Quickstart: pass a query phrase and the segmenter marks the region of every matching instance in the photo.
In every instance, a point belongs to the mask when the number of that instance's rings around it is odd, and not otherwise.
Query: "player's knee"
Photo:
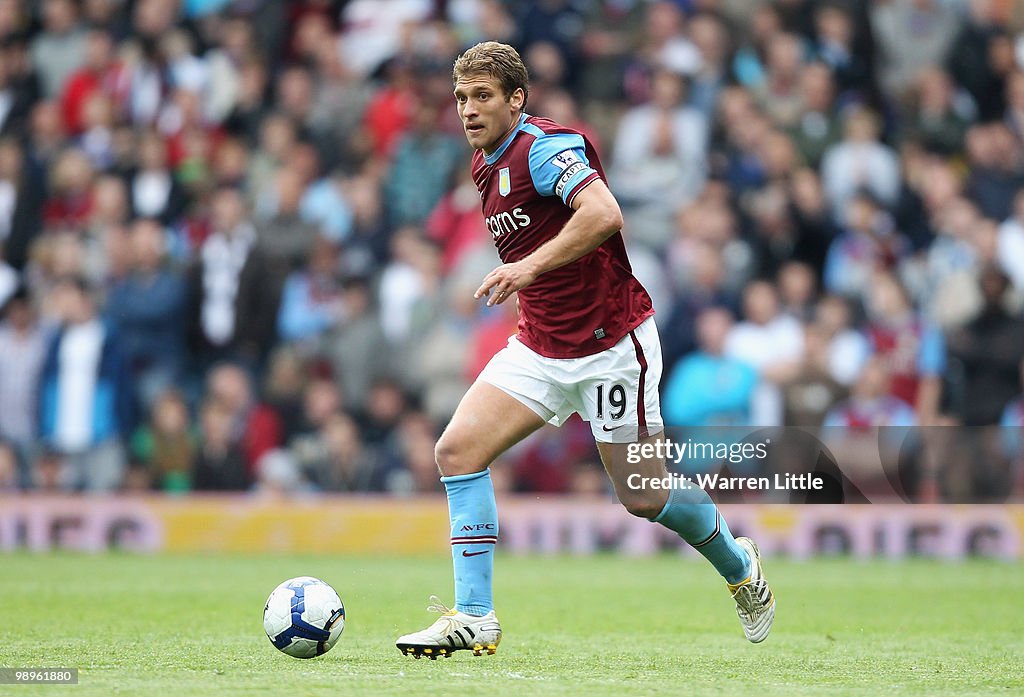
[[[451,437],[446,431],[436,443],[434,452],[435,460],[439,471],[442,476],[450,476],[474,473],[483,470],[486,465],[481,465],[472,455],[471,449],[462,444],[457,438]]]
[[[632,515],[640,518],[649,519],[653,519],[659,515],[664,507],[665,502],[656,499],[652,497],[638,496],[620,498],[621,505]]]

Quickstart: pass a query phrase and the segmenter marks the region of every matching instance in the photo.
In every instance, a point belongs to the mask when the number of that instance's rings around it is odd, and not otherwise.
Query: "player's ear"
[[[521,112],[523,109],[525,101],[525,91],[521,88],[516,88],[509,97],[509,102],[512,107]]]

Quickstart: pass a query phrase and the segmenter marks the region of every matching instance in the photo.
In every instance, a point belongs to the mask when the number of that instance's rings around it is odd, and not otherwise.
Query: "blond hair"
[[[488,41],[474,45],[457,58],[454,64],[452,78],[453,84],[466,77],[476,75],[485,75],[498,80],[507,102],[516,89],[522,89],[524,95],[523,110],[529,93],[529,81],[527,69],[516,49],[509,45],[493,41]]]

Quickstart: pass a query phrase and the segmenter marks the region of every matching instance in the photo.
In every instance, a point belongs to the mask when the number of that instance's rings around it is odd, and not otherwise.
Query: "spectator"
[[[51,229],[78,229],[84,227],[91,213],[92,201],[92,186],[95,174],[93,167],[86,153],[79,149],[69,148],[59,155],[53,166],[50,187],[50,194],[43,207],[43,224]]]
[[[320,179],[310,185],[303,196],[300,205],[300,213],[303,219],[318,226],[322,235],[335,244],[342,243],[351,236],[354,222],[351,207],[346,194],[344,180],[338,176],[328,176]]]
[[[426,18],[431,10],[428,0],[355,0],[346,4],[342,14],[342,23],[346,27],[342,40],[342,48],[346,62],[361,76],[367,76],[396,54],[400,47],[403,26]]]
[[[414,494],[435,493],[442,490],[432,450],[437,437],[437,432],[430,420],[420,413],[410,412],[394,423],[393,437],[387,446],[396,448],[404,460],[405,470],[395,472],[389,482],[395,493]]]
[[[64,124],[71,134],[81,134],[85,129],[85,108],[90,98],[98,93],[111,99],[115,113],[120,113],[125,106],[128,84],[128,75],[122,64],[116,59],[114,38],[106,29],[97,27],[89,30],[85,36],[83,62],[69,77],[61,92],[61,108]]]
[[[288,443],[301,429],[303,425],[302,403],[305,390],[308,383],[310,370],[304,355],[292,346],[277,347],[268,360],[267,374],[264,386],[264,401],[271,411],[279,417],[281,429],[281,442]]]
[[[965,88],[978,107],[980,120],[984,122],[992,121],[1001,115],[1004,84],[994,62],[993,42],[1002,35],[996,19],[996,4],[988,1],[974,1],[967,3],[967,17],[961,23],[946,60],[946,65],[955,82]]]
[[[895,203],[899,192],[900,173],[897,155],[887,146],[879,142],[880,125],[876,116],[868,110],[861,108],[854,108],[847,112],[844,122],[844,139],[826,150],[822,162],[822,182],[832,208],[838,218],[846,209],[846,205],[858,192],[868,191],[885,206]]]
[[[255,56],[248,56],[241,59],[238,65],[230,68],[238,73],[230,79],[238,80],[237,93],[231,110],[224,119],[223,123],[228,132],[245,140],[248,145],[253,145],[259,140],[261,128],[264,124],[270,108],[265,97],[268,87],[267,65]],[[216,84],[220,70],[213,66],[213,82]],[[214,60],[215,67],[220,60]]]
[[[840,140],[841,134],[840,120],[834,104],[835,86],[832,75],[827,67],[820,63],[811,63],[801,70],[799,81],[800,109],[797,117],[788,129],[801,156],[808,165],[815,168],[819,166],[826,151]]]
[[[0,405],[10,405],[0,410],[0,440],[9,443],[16,448],[20,463],[27,467],[38,433],[37,386],[46,350],[46,338],[35,317],[26,289],[22,288],[10,298],[2,308],[3,320],[0,324],[0,376]],[[20,470],[23,475],[27,474],[24,467]]]
[[[814,12],[814,48],[817,58],[828,67],[833,74],[839,91],[843,93],[863,94],[871,88],[870,77],[870,68],[862,46],[857,46],[853,19],[846,8],[839,4],[821,3]]]
[[[619,126],[612,158],[611,171],[612,186],[624,210],[624,214],[636,240],[656,248],[664,245],[671,233],[671,217],[678,206],[696,197],[704,184],[707,126],[701,113],[683,105],[683,82],[679,75],[664,70],[655,74],[652,80],[652,95],[649,103],[634,108],[625,114]]]
[[[148,408],[153,405],[158,395],[179,382],[183,375],[184,367],[186,285],[180,274],[164,265],[167,244],[164,230],[156,220],[142,218],[136,221],[131,228],[132,261],[130,274],[111,289],[106,308],[110,320],[119,328],[124,356],[134,383],[139,403]]]
[[[713,307],[700,312],[696,320],[699,349],[681,360],[671,373],[665,386],[663,403],[665,423],[675,426],[736,425],[749,423],[751,412],[751,402],[759,376],[753,364],[726,354],[726,344],[734,326],[729,310]]]
[[[413,374],[419,376],[419,382],[412,386],[423,395],[423,407],[428,416],[440,423],[445,423],[452,417],[458,404],[469,385],[464,370],[472,345],[472,332],[478,307],[473,297],[476,287],[452,284],[447,290],[449,310],[444,316],[418,343]]]
[[[892,475],[896,474],[905,491],[914,494],[918,493],[920,480],[917,462],[908,457],[911,445],[915,442],[911,428],[917,425],[914,408],[892,395],[884,362],[876,357],[866,363],[860,376],[851,389],[850,396],[830,409],[826,415],[822,431],[822,440],[841,468],[842,476],[851,481],[863,495],[878,492],[891,493],[894,485]]]
[[[760,84],[765,78],[765,59],[770,41],[783,30],[783,20],[780,13],[780,9],[775,3],[759,3],[752,11],[749,22],[744,22],[744,41],[734,55],[732,69],[739,84],[746,88],[752,88]]]
[[[336,247],[328,240],[318,236],[309,252],[309,258],[305,269],[292,272],[285,281],[278,318],[278,334],[283,340],[293,342],[314,342],[342,320],[344,309],[341,286],[338,277],[338,255]]]
[[[728,77],[729,36],[727,28],[717,15],[710,12],[697,13],[688,23],[689,37],[700,55],[700,66],[690,77],[689,104],[703,115],[706,121],[712,117],[720,91],[725,87]],[[556,118],[559,123],[566,123]]]
[[[803,66],[804,48],[801,38],[792,34],[781,32],[768,39],[764,80],[755,86],[752,91],[755,98],[766,115],[778,126],[784,128],[793,128],[799,119],[803,110],[803,101],[800,88],[800,80]]]
[[[167,144],[157,131],[145,131],[138,140],[138,167],[128,176],[132,216],[156,219],[166,226],[176,223],[183,213],[187,204],[186,194],[168,167],[167,156]]]
[[[147,478],[158,485],[161,490],[172,492],[183,492],[191,489],[191,473],[196,447],[194,435],[191,431],[187,406],[181,394],[170,390],[161,393],[153,405],[151,418],[148,424],[137,430],[132,439],[131,448],[134,456],[144,463],[147,470]]]
[[[1017,313],[1006,310],[1005,297],[1009,285],[1007,277],[997,268],[989,267],[983,271],[979,283],[985,304],[977,315],[961,329],[951,332],[948,338],[950,356],[961,364],[963,373],[962,398],[955,413],[961,423],[968,426],[984,426],[997,424],[1008,404],[1018,392],[1019,367],[1024,356],[1024,322]]]
[[[847,204],[842,233],[835,238],[828,250],[824,271],[824,285],[828,291],[853,299],[859,298],[869,287],[872,275],[877,271],[891,268],[905,254],[906,244],[899,232],[894,229],[892,218],[873,197],[866,193],[856,194]]]
[[[392,242],[392,260],[381,272],[378,296],[379,300],[381,324],[389,341],[395,346],[402,347],[425,325],[429,325],[440,305],[439,293],[440,279],[440,251],[421,235],[417,228],[407,227],[396,232]]]
[[[262,403],[254,394],[250,377],[241,366],[228,363],[222,363],[212,368],[208,373],[205,394],[216,401],[231,414],[231,438],[240,445],[249,472],[255,472],[256,463],[263,454],[283,444],[282,426],[280,417],[270,406]]]
[[[0,140],[0,250],[3,259],[16,269],[24,268],[32,241],[39,233],[42,226],[41,216],[44,199],[42,184],[32,180],[30,166],[26,163],[22,148],[14,139],[4,138]]]
[[[30,62],[25,56],[24,35],[7,35],[0,38],[0,98],[5,106],[0,112],[0,136],[22,136],[26,131],[33,104],[37,101],[40,91],[37,78]]]
[[[795,367],[792,373],[781,379],[785,412],[784,423],[789,426],[816,428],[822,425],[829,409],[846,396],[848,389],[833,376],[831,363],[830,338],[823,327],[816,325],[807,325],[804,332],[805,359]]]
[[[268,275],[263,282],[272,288],[275,295],[280,292],[288,275],[304,265],[308,252],[320,232],[316,225],[303,219],[300,213],[300,205],[305,182],[300,172],[291,167],[284,167],[277,172],[273,189],[274,213],[256,227],[258,246],[265,259]]]
[[[935,239],[924,256],[923,263],[918,270],[920,287],[917,293],[923,313],[931,321],[941,326],[954,326],[967,320],[978,304],[976,298],[976,274],[981,262],[979,241],[984,225],[975,206],[962,198],[957,197],[952,199],[937,212],[932,223],[936,233]]]
[[[249,169],[247,177],[248,190],[257,216],[262,219],[268,218],[275,214],[279,205],[278,196],[275,190],[277,175],[299,142],[297,128],[290,118],[281,113],[272,113],[263,118],[260,125],[258,147],[250,159]]]
[[[930,67],[922,70],[916,81],[916,108],[908,120],[908,137],[922,144],[926,149],[944,155],[954,155],[962,151],[964,146],[964,137],[970,122],[968,107],[964,106],[964,100],[958,100],[956,90],[949,75],[938,68]]]
[[[31,170],[37,170],[41,175],[40,179],[47,179],[46,174],[66,145],[66,137],[57,102],[52,100],[36,102],[30,114],[28,143],[26,147],[26,159]],[[48,180],[41,184],[46,187],[53,186]]]
[[[321,429],[331,416],[342,411],[344,404],[343,396],[334,381],[328,378],[318,377],[310,380],[306,385],[302,395],[301,418],[297,434],[289,445],[298,450],[304,449],[300,442],[296,448],[296,442],[306,440],[316,440]]]
[[[450,273],[466,255],[486,244],[484,220],[479,205],[479,194],[473,181],[471,168],[465,167],[458,171],[455,187],[439,201],[425,222],[425,228],[428,236],[442,246],[442,266],[445,273]]]
[[[211,202],[211,220],[213,232],[203,244],[190,275],[190,309],[187,314],[196,324],[192,331],[200,363],[207,366],[221,360],[240,360],[254,366],[261,361],[274,336],[279,296],[267,277],[266,262],[261,251],[255,247],[256,233],[248,219],[241,193],[231,187],[222,187],[215,193]]]
[[[396,458],[385,449],[370,447],[363,442],[356,424],[352,418],[342,413],[334,413],[325,420],[317,434],[317,438],[306,444],[305,456],[298,458],[306,475],[320,490],[334,492],[380,493],[391,491],[389,480],[399,466]]]
[[[343,320],[323,340],[323,353],[332,366],[332,373],[341,386],[351,407],[358,410],[365,408],[372,385],[377,381],[387,377],[393,363],[391,351],[374,307],[371,290],[366,279],[358,277],[352,277],[344,281],[342,293]]]
[[[423,223],[451,185],[455,173],[461,165],[466,149],[453,137],[438,131],[440,109],[438,105],[421,100],[415,109],[411,129],[398,140],[385,189],[386,194],[392,203],[391,213],[396,224],[403,225]]]
[[[795,228],[794,237],[793,258],[811,266],[819,280],[822,277],[829,247],[838,232],[829,211],[820,179],[814,170],[802,167],[793,172],[788,185],[789,209],[788,214]]]
[[[868,319],[867,335],[875,359],[881,362],[887,374],[887,381],[892,396],[916,408],[919,423],[930,425],[938,413],[941,375],[946,365],[945,344],[941,333],[926,322],[914,309],[904,287],[893,275],[880,272],[874,276],[865,302]]]
[[[31,47],[32,63],[40,73],[44,95],[48,98],[53,98],[59,95],[67,80],[84,61],[87,47],[86,35],[79,23],[77,4],[72,0],[44,0],[42,4],[42,14],[43,30],[33,41]]]
[[[285,497],[311,491],[311,486],[302,473],[296,460],[287,450],[273,449],[261,456],[256,465],[258,475],[254,487],[255,492],[261,495],[271,497]]]
[[[813,313],[813,302],[817,294],[816,280],[814,272],[809,266],[798,261],[789,261],[780,268],[777,278],[777,286],[779,290],[782,312],[804,323],[810,320]]]
[[[391,443],[396,436],[399,425],[409,409],[407,396],[397,383],[383,378],[372,385],[362,419],[361,427],[366,441],[372,445],[382,445]]]
[[[878,45],[877,70],[881,86],[886,95],[892,99],[899,100],[903,99],[922,71],[929,66],[942,65],[956,36],[957,18],[953,6],[940,0],[894,0],[890,2],[873,3],[870,11],[871,31]]]
[[[678,296],[671,312],[663,321],[659,321],[659,330],[662,334],[663,352],[666,366],[675,365],[681,357],[697,348],[698,340],[695,331],[697,317],[704,311],[713,307],[720,307],[733,311],[739,310],[738,296],[727,287],[723,255],[707,243],[693,246],[688,255],[690,259],[686,262],[686,276],[680,279]]]
[[[92,491],[112,491],[119,487],[125,464],[122,438],[132,431],[134,420],[130,376],[125,366],[118,338],[113,329],[99,318],[93,293],[83,278],[71,278],[60,281],[54,290],[62,324],[49,342],[42,370],[39,392],[40,433],[44,444],[55,449],[67,460],[72,488]]]
[[[390,157],[401,136],[408,128],[415,116],[414,112],[417,101],[415,86],[416,82],[412,64],[407,59],[397,59],[390,62],[385,69],[387,80],[385,85],[372,98],[365,111],[363,127],[370,137],[371,154],[381,159]],[[365,0],[362,0],[359,4],[371,4]]]
[[[852,387],[850,397],[838,404],[828,411],[823,425],[827,428],[861,431],[872,428],[887,427],[909,427],[918,424],[913,408],[908,404],[894,395],[889,383],[889,374],[882,359],[875,357],[866,363],[857,381]]]
[[[966,148],[970,169],[965,185],[965,193],[978,207],[985,216],[1001,220],[1013,214],[1013,203],[1018,191],[1024,184],[1024,175],[1022,171],[1022,151],[1021,144],[1004,124],[976,125],[967,131]]]
[[[191,470],[192,488],[197,491],[242,491],[248,489],[251,481],[241,447],[233,435],[232,414],[230,408],[214,399],[206,401],[200,411],[200,443],[195,452]]]
[[[252,24],[241,17],[228,16],[221,19],[219,42],[209,47],[202,56],[202,69],[205,74],[206,98],[205,112],[207,119],[213,122],[224,122],[240,102],[245,104],[244,108],[257,108],[256,101],[262,102],[263,92],[260,88],[250,91],[253,86],[260,85],[258,81],[245,85],[246,80],[245,71],[247,66],[262,65],[256,57],[258,52]],[[265,82],[260,87],[265,88]]]
[[[782,396],[778,387],[778,382],[791,372],[794,366],[803,356],[803,331],[798,321],[781,313],[777,289],[768,281],[754,281],[744,290],[743,299],[744,320],[732,328],[726,338],[724,350],[726,356],[753,365],[759,376],[759,382],[752,397],[751,424],[759,426],[782,426]]]
[[[828,295],[820,300],[815,308],[814,323],[821,333],[822,338],[828,343],[828,363],[830,375],[842,385],[848,387],[856,380],[871,352],[869,343],[864,335],[853,326],[851,310],[848,302],[840,296]]]

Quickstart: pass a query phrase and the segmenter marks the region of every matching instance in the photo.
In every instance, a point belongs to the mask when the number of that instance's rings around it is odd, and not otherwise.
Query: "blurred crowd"
[[[533,0],[0,0],[0,489],[346,491],[408,493],[438,490],[432,444],[470,383],[516,327],[513,303],[490,309],[471,299],[479,280],[498,262],[482,221],[465,142],[451,96],[451,65],[458,52],[479,40],[496,39],[519,47],[532,75],[527,111],[579,129],[596,144],[623,212],[634,271],[653,295],[664,346],[663,412],[670,424],[840,427],[963,425],[972,432],[1024,426],[1022,393],[1024,259],[1024,4],[1018,0]],[[495,475],[506,490],[595,493],[605,487],[588,428],[577,422],[557,431],[545,429],[509,453]],[[1014,470],[1009,466],[955,484],[982,492],[1008,488]],[[982,437],[958,457],[972,463],[1008,444]]]

